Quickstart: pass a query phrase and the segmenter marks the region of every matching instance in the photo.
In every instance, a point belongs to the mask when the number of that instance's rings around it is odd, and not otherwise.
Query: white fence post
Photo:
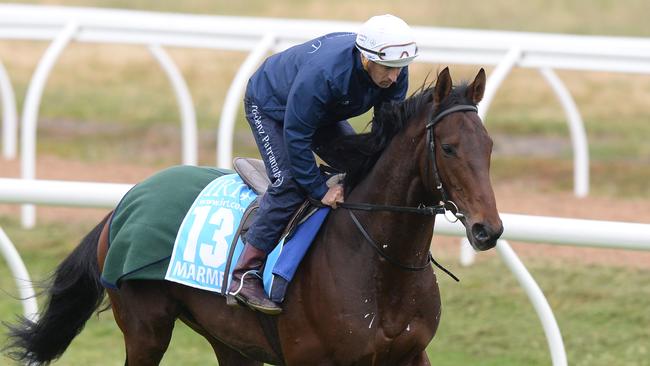
[[[237,112],[239,106],[249,77],[254,73],[254,69],[273,46],[275,42],[275,36],[267,33],[248,56],[236,74],[226,96],[222,111],[217,139],[217,166],[221,168],[231,168],[232,164],[232,144],[234,128]]]
[[[12,243],[2,228],[0,226],[0,252],[4,257],[10,269],[16,283],[23,308],[24,316],[28,319],[34,321],[38,321],[38,305],[35,297],[35,293],[31,284],[30,277],[22,259]]]
[[[181,73],[178,69],[173,61],[161,46],[157,45],[150,45],[149,50],[159,63],[165,72],[173,87],[180,110],[182,130],[182,162],[186,165],[197,165],[198,161],[197,130],[195,109],[189,89]]]
[[[540,68],[539,71],[552,88],[563,108],[567,119],[573,148],[574,160],[574,194],[578,197],[587,197],[589,190],[589,155],[587,138],[582,118],[576,104],[569,91],[561,80],[553,70],[549,68]]]
[[[12,160],[16,157],[17,147],[16,141],[17,137],[17,118],[15,94],[8,74],[1,60],[0,61],[0,92],[2,99],[2,106],[3,114],[2,121],[3,125],[2,132],[3,155],[5,159]]]
[[[23,110],[21,132],[21,170],[23,179],[35,179],[36,146],[36,133],[38,118],[38,112],[44,87],[50,72],[59,56],[77,31],[79,27],[76,22],[70,22],[63,29],[48,48],[41,59],[31,80],[26,96]],[[21,218],[23,227],[28,228],[34,227],[35,223],[35,207],[32,205],[23,205]]]
[[[486,83],[486,86],[483,98],[479,105],[479,115],[484,124],[487,113],[496,94],[499,88],[512,69],[518,62],[522,55],[522,51],[519,46],[511,47],[506,54],[491,73]]]
[[[499,254],[506,265],[514,275],[519,283],[523,288],[534,308],[541,322],[546,337],[550,352],[553,366],[567,366],[567,358],[560,330],[551,308],[542,291],[506,240],[498,240],[496,248]]]

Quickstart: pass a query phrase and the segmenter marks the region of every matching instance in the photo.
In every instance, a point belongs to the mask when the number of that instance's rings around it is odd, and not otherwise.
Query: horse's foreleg
[[[424,350],[420,353],[420,354],[416,355],[412,360],[401,365],[406,366],[431,366],[428,356]]]
[[[116,320],[124,335],[126,347],[127,360],[126,365],[131,366],[146,366],[159,364],[170,342],[175,320],[179,314],[181,308],[176,301],[169,296],[167,289],[167,284],[163,281],[125,281],[119,291],[113,293],[111,299]]]
[[[247,358],[238,352],[234,350],[222,343],[217,341],[213,338],[208,340],[212,346],[217,357],[220,366],[261,366],[264,364],[261,362],[255,361]]]
[[[237,351],[228,346],[212,336],[211,336],[209,332],[193,321],[182,315],[178,318],[193,330],[204,337],[211,345],[218,360],[219,366],[262,366],[263,362],[254,361],[246,357]]]

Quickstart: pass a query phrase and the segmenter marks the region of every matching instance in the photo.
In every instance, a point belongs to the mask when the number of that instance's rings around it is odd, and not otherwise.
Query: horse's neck
[[[348,201],[388,205],[417,207],[422,204],[431,205],[431,196],[421,177],[418,157],[425,156],[427,146],[421,130],[410,128],[396,136],[379,159],[369,174],[354,190],[350,196]],[[368,213],[357,213],[364,226],[375,242],[380,243],[382,249],[393,258],[406,265],[415,266],[423,265],[427,261],[434,220],[429,216],[407,213],[383,212],[370,212]],[[381,262],[390,270],[396,270],[389,263]]]
[[[294,298],[306,299],[333,309],[347,317],[351,314],[372,314],[372,318],[359,318],[365,326],[370,322],[375,328],[381,326],[387,336],[393,337],[404,330],[425,304],[435,312],[437,307],[435,280],[430,271],[406,271],[381,258],[353,223],[348,210],[338,209],[331,214],[327,224],[319,233],[320,240],[304,269],[306,275],[299,278],[299,284],[294,287]],[[346,198],[347,202],[410,206],[417,206],[421,203],[429,204],[425,187],[420,178],[417,157],[426,152],[421,136],[410,137],[407,133],[396,136],[366,178]],[[432,217],[413,214],[381,211],[353,211],[371,238],[387,255],[405,265],[422,266],[427,262],[434,221]]]

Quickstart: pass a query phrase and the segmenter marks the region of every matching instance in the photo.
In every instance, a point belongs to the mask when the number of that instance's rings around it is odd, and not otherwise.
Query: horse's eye
[[[454,147],[448,144],[442,144],[441,146],[444,153],[449,156],[455,156],[456,154]]]

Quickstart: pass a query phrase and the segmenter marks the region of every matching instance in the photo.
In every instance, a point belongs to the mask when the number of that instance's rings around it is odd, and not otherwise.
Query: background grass
[[[123,162],[162,166],[180,162],[180,132],[178,111],[172,89],[162,71],[144,48],[135,46],[72,44],[65,50],[48,81],[40,109],[38,153],[94,162]],[[392,0],[328,1],[280,0],[276,1],[62,0],[13,2],[108,7],[189,13],[362,21],[375,14],[390,12],[415,25],[524,31],[649,37],[648,17],[650,2],[643,0],[529,0],[460,1],[412,0],[407,3]],[[571,365],[650,365],[650,277],[647,270],[567,263],[541,258],[527,261],[527,265],[547,296],[562,330]],[[545,338],[530,304],[511,275],[496,257],[484,254],[473,268],[451,268],[463,278],[459,285],[441,275],[440,282],[443,299],[443,319],[438,334],[427,350],[435,365],[546,365],[550,363]],[[592,194],[647,201],[650,197],[650,113],[647,107],[650,96],[650,76],[597,72],[559,71],[559,75],[572,93],[584,119],[590,146]],[[551,192],[572,190],[572,154],[563,110],[537,71],[515,69],[500,89],[485,122],[496,142],[492,168],[493,182],[532,181],[531,188]],[[215,164],[216,128],[227,88],[246,55],[242,53],[171,48],[167,50],[184,75],[194,98],[200,132],[200,164]],[[0,215],[0,224],[17,245],[34,279],[43,279],[96,222],[92,220],[41,222],[35,231],[20,230],[15,217]],[[57,365],[123,365],[123,341],[109,311],[92,320]],[[47,43],[0,40],[0,58],[11,76],[20,110],[30,77]],[[201,365],[215,362],[209,346],[180,323],[163,365]],[[21,311],[7,267],[0,267],[0,317],[4,322]],[[235,131],[235,155],[258,155],[241,113]],[[413,64],[411,86],[418,87],[428,73],[434,73],[445,65]],[[479,66],[450,65],[454,80],[473,77]],[[360,131],[370,117],[366,115],[352,120]],[[454,264],[456,255],[439,253],[441,261]],[[0,364],[13,364],[1,355]]]

